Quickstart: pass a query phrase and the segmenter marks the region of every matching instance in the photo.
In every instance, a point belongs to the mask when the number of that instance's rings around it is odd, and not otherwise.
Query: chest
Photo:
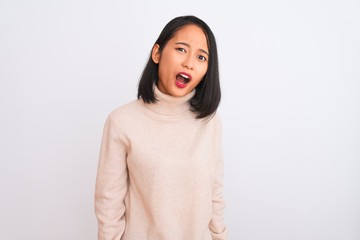
[[[201,122],[191,122],[187,121],[152,123],[150,120],[148,125],[138,126],[137,130],[142,133],[139,135],[129,133],[130,149],[127,160],[129,169],[140,172],[144,171],[158,173],[165,172],[169,172],[185,174],[196,174],[199,172],[209,170],[214,146],[212,146],[213,140],[213,130],[207,125]]]

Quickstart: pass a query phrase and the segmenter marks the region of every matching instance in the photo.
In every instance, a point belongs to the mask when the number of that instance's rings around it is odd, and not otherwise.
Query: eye
[[[205,56],[201,55],[199,55],[198,58],[199,59],[202,61],[207,61],[207,58]]]
[[[183,48],[176,48],[177,51],[181,52],[186,53],[186,50]]]

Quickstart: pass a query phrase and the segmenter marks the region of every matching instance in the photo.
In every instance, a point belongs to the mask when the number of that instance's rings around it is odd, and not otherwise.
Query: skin
[[[208,68],[208,48],[206,36],[201,28],[192,24],[190,25],[185,25],[174,34],[173,38],[170,39],[161,52],[159,44],[155,44],[152,50],[152,60],[157,64],[159,64],[158,73],[159,80],[157,86],[162,93],[176,97],[181,97],[186,95],[192,91],[202,80],[206,73]],[[191,81],[183,88],[178,87],[176,84],[176,75],[181,72],[190,75],[191,75]]]

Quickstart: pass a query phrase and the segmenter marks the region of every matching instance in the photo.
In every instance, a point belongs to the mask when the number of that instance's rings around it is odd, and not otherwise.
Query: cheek
[[[166,73],[171,71],[171,67],[174,65],[175,65],[174,58],[173,58],[167,54],[163,54],[161,59],[159,63],[158,74],[166,74]]]
[[[165,84],[167,81],[168,77],[168,73],[166,72],[166,68],[162,67],[161,69],[159,65],[158,73],[158,77],[160,82],[162,82],[162,84]]]
[[[158,74],[161,75],[159,74],[164,74],[168,68],[167,62],[168,61],[164,58],[163,57],[159,63],[158,68]]]
[[[203,78],[207,72],[208,66],[207,65],[203,67],[202,67],[200,72],[200,76],[202,80]]]

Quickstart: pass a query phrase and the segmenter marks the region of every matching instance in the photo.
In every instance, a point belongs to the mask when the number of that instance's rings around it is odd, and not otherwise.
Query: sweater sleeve
[[[95,192],[95,212],[98,222],[98,240],[120,240],[124,232],[126,223],[125,218],[125,206],[124,201],[127,190],[127,185],[128,179],[126,159],[127,153],[127,147],[126,138],[119,133],[120,132],[110,114],[107,120],[104,127],[103,135],[100,152],[100,156],[97,174]]]
[[[213,216],[210,222],[209,226],[211,234],[213,240],[225,240],[227,233],[227,229],[224,222],[224,216],[225,202],[223,196],[223,185],[224,183],[223,178],[224,168],[222,148],[222,124],[220,119],[218,118],[216,129],[217,133],[215,135],[215,141],[216,145],[215,147],[216,151],[215,156],[213,188],[212,204],[213,206]]]

